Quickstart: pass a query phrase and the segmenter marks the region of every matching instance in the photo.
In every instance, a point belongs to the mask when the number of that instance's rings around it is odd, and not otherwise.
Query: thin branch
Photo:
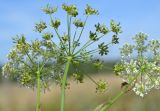
[[[73,48],[71,53],[73,54],[74,52],[74,45],[77,32],[78,27],[77,26],[73,37],[72,45],[72,49]]]
[[[85,74],[91,81],[97,85],[99,84],[91,77],[87,74]]]
[[[84,23],[84,27],[83,27],[77,40],[78,43],[80,39],[84,30],[84,28],[86,24],[88,17],[87,15]],[[76,47],[75,46],[72,52],[74,53]]]
[[[62,39],[61,38],[60,34],[59,34],[57,29],[55,27],[54,29],[55,31],[57,36],[62,44],[62,46],[65,50],[68,55],[68,53],[66,49]],[[52,23],[53,19],[51,15],[50,16],[51,21]]]
[[[141,76],[141,73],[139,73],[130,81],[131,82],[122,89],[124,90],[122,90],[107,103],[109,104],[104,104],[104,106],[99,110],[102,111],[108,111],[109,108],[122,96],[127,92],[130,90],[128,90],[128,86],[129,86],[137,79],[140,74]]]
[[[93,43],[95,43],[96,41],[93,41],[89,39],[87,42],[84,44],[81,49],[79,49],[74,55],[77,55],[82,50],[93,44]],[[103,35],[98,38],[98,40],[105,36],[106,34]],[[110,42],[109,44],[111,44]],[[92,41],[92,42],[91,41]],[[91,42],[91,43],[90,43]]]
[[[68,39],[69,45],[68,43],[69,47],[69,53],[70,55],[71,47],[71,18],[67,13],[67,25],[68,31],[68,35],[69,39],[68,37],[69,41]]]
[[[35,63],[32,59],[28,53],[25,49],[24,47],[24,50],[27,56],[32,64],[35,65]]]

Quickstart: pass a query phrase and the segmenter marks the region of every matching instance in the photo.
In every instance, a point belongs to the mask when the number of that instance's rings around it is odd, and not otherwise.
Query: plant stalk
[[[141,76],[141,73],[138,73],[130,82],[127,86],[123,87],[125,88],[121,90],[123,91],[121,91],[108,102],[108,104],[106,104],[102,107],[100,111],[108,111],[113,104],[122,96],[127,92],[129,91],[128,86],[129,86],[137,79],[140,74]]]
[[[108,110],[119,98],[125,94],[125,93],[126,92],[122,91],[116,95],[109,103],[109,104],[103,107],[100,111],[108,111]]]
[[[40,75],[40,71],[37,71],[37,89],[38,87],[37,92],[37,98],[36,111],[40,111],[40,99],[41,93],[40,95],[41,91],[41,86]]]
[[[72,57],[68,57],[67,60],[67,61],[64,73],[63,78],[61,82],[62,86],[61,87],[61,102],[60,111],[64,111],[65,97],[65,88],[67,80],[67,76],[69,69]]]

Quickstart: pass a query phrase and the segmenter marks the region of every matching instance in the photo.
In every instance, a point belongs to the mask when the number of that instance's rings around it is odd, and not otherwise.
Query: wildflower
[[[47,28],[46,23],[43,21],[38,22],[40,23],[36,23],[35,27],[35,31],[40,33],[45,29]]]
[[[84,74],[82,73],[80,68],[78,67],[80,63],[85,63],[92,62],[94,54],[98,52],[101,56],[109,54],[109,45],[118,44],[118,35],[121,31],[120,23],[111,22],[111,30],[109,29],[103,24],[97,23],[99,24],[95,25],[96,30],[95,32],[89,31],[89,40],[81,44],[81,38],[83,34],[85,24],[89,15],[99,15],[98,10],[94,9],[89,5],[86,6],[85,11],[86,18],[85,22],[75,18],[75,22],[71,22],[73,17],[77,17],[78,13],[78,8],[74,5],[69,5],[63,4],[61,8],[67,13],[67,32],[64,32],[64,36],[60,34],[58,28],[60,27],[61,23],[59,19],[53,19],[51,15],[57,11],[57,7],[53,7],[48,4],[46,8],[42,8],[42,11],[49,15],[51,20],[51,26],[54,30],[57,37],[58,41],[54,42],[53,34],[49,32],[42,33],[48,26],[45,22],[41,21],[35,25],[35,31],[43,34],[42,35],[42,40],[35,39],[31,42],[27,42],[24,35],[18,36],[14,39],[14,47],[11,51],[8,56],[9,61],[7,63],[3,68],[3,75],[7,75],[9,77],[15,79],[19,83],[24,86],[33,88],[37,87],[37,107],[36,111],[40,109],[40,92],[43,87],[48,89],[49,81],[54,80],[61,86],[62,91],[62,95],[61,99],[62,101],[61,105],[62,111],[64,108],[64,101],[65,89],[68,85],[67,79],[69,70],[71,63],[76,69],[73,75],[76,80],[81,83],[83,82],[83,78]],[[104,42],[98,45],[97,49],[89,50],[89,47],[94,43],[98,41],[111,31],[114,33],[111,40],[108,44]],[[96,88],[97,92],[104,92],[108,86],[107,82],[100,80],[99,82],[95,82],[91,77],[87,76],[87,77],[98,86]],[[103,68],[103,63],[99,60],[97,60],[92,63],[96,68],[101,69]],[[76,29],[73,35],[72,27],[75,24]]]
[[[144,97],[144,95],[148,94],[149,91],[154,88],[157,89],[160,87],[160,69],[159,64],[155,58],[158,57],[159,53],[158,52],[159,48],[158,43],[159,45],[158,41],[154,41],[150,42],[147,41],[147,35],[143,33],[140,32],[133,37],[133,39],[135,42],[135,44],[134,45],[126,44],[121,48],[121,54],[122,58],[120,63],[116,65],[114,69],[117,75],[118,75],[126,82],[133,87],[132,90],[138,95],[142,97]],[[154,55],[151,57],[145,57],[144,54],[149,52],[153,53]],[[136,53],[137,54],[133,60],[133,58],[129,58],[129,56],[134,56],[132,55]]]
[[[119,39],[117,35],[113,35],[112,38],[112,44],[118,44],[120,42],[118,41]]]
[[[55,28],[56,30],[60,25],[61,23],[59,19],[55,19],[57,20],[51,20],[51,26]]]
[[[100,70],[102,69],[104,65],[103,66],[103,62],[98,59],[96,60],[95,60],[93,64],[95,67],[96,68]]]
[[[72,23],[78,28],[79,27],[84,27],[85,23],[84,25],[84,21],[83,23],[80,19],[74,19],[76,20]]]
[[[64,33],[63,38],[62,36],[62,40],[64,41],[65,44],[69,39],[68,35]]]
[[[86,8],[85,9],[85,14],[88,15],[98,15],[99,14],[98,10],[97,10],[93,8],[89,5],[87,4]]]
[[[73,73],[73,76],[77,82],[82,83],[83,83],[83,81],[84,75],[79,73]]]
[[[33,49],[33,51],[37,51],[40,50],[41,44],[41,42],[37,39],[34,41],[33,41],[31,45]]]
[[[124,65],[120,63],[116,64],[114,67],[114,71],[116,75],[118,75],[122,73],[122,71],[126,70],[125,69]]]
[[[110,26],[111,31],[117,34],[122,32],[121,28],[120,23],[116,23],[113,19],[112,21],[111,19]]]
[[[120,49],[122,57],[123,56],[128,56],[132,54],[134,49],[134,46],[129,44],[124,44],[126,45],[122,45],[124,46]]]
[[[100,80],[97,82],[96,92],[98,92],[102,93],[106,92],[106,91],[108,88],[108,83],[106,81]]]
[[[108,49],[108,45],[106,44],[105,46],[104,42],[98,45],[99,49],[99,54],[102,55],[107,55],[109,51]]]
[[[28,83],[29,83],[30,79],[31,81],[31,77],[28,73],[24,73],[21,78],[21,84],[24,85]]]
[[[45,64],[47,64],[51,63],[56,64],[56,58],[60,55],[55,55],[58,54],[57,51],[56,47],[54,47],[54,50],[51,50],[50,47],[48,47],[44,46],[43,41],[41,41],[37,39],[33,41],[30,43],[27,42],[25,36],[24,38],[24,35],[19,36],[16,36],[16,38],[14,38],[14,46],[15,48],[11,50],[12,51],[8,54],[8,58],[9,60],[3,67],[3,75],[15,80],[21,84],[22,85],[33,88],[37,86],[37,76],[36,72],[38,69],[38,67],[41,67],[43,69],[40,73],[44,75],[42,76],[41,74],[40,80],[44,82],[50,80],[50,78],[54,78],[55,73],[52,73],[56,70],[52,70],[56,68],[58,70],[62,69],[56,66],[52,66],[50,65],[46,66]],[[52,42],[52,47],[53,49],[54,44]],[[42,61],[39,61],[40,60]]]
[[[100,25],[100,23],[99,23],[95,25],[96,29],[96,31],[103,34],[107,34],[109,31],[109,29],[103,24],[104,25]]]
[[[152,40],[150,41],[149,42],[149,48],[152,52],[153,50],[153,52],[156,56],[158,52],[160,47],[160,41],[156,40]]]
[[[44,11],[45,13],[50,15],[56,12],[58,8],[59,7],[55,7],[48,5],[46,6],[48,7],[42,8],[43,13]]]
[[[68,14],[69,15],[75,17],[78,15],[78,11],[75,5],[69,5],[64,4],[62,5],[62,9],[64,9]]]
[[[43,39],[47,40],[51,40],[53,37],[53,35],[49,32],[47,32],[43,34],[42,37]]]
[[[100,40],[97,38],[97,33],[96,32],[94,33],[90,31],[89,34],[89,38],[94,41]]]

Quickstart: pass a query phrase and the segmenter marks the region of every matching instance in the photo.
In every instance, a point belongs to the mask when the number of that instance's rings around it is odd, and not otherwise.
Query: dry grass
[[[66,89],[66,111],[93,111],[91,110],[97,106],[97,105],[106,101],[113,95],[117,93],[120,89],[121,80],[117,77],[111,76],[106,76],[105,74],[101,74],[97,76],[92,76],[97,80],[102,79],[108,81],[109,85],[109,87],[108,91],[104,94],[99,94],[95,93],[95,84],[93,84],[90,80],[86,79],[85,80],[83,84],[78,84],[74,81],[70,79],[70,89]],[[14,84],[1,84],[0,89],[0,111],[34,111],[35,105],[36,93],[30,89],[24,88],[22,88]],[[159,111],[160,107],[160,95],[158,91],[154,91],[148,95],[143,99],[139,97],[134,95],[134,93],[129,93],[127,94],[123,97],[112,107],[111,111]],[[59,106],[60,100],[59,102],[60,93],[60,89],[58,86],[54,85],[50,88],[52,90],[42,94],[42,111],[59,111]]]

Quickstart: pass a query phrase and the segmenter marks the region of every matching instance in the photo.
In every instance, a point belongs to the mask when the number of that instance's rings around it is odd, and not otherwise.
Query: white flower
[[[160,89],[160,45],[159,47],[160,42],[156,40],[153,40],[149,42],[147,40],[147,35],[143,33],[138,33],[133,39],[135,43],[135,45],[125,44],[121,49],[121,54],[122,58],[121,59],[121,63],[124,68],[123,67],[123,71],[120,71],[118,75],[124,80],[128,82],[131,85],[135,85],[133,89],[132,90],[138,95],[142,97],[146,94],[152,89]],[[147,57],[145,53],[152,53],[153,56]],[[134,55],[134,58],[130,58],[133,57]],[[136,81],[132,80],[135,79]],[[136,54],[138,55],[135,55]],[[133,83],[130,83],[131,82]]]

